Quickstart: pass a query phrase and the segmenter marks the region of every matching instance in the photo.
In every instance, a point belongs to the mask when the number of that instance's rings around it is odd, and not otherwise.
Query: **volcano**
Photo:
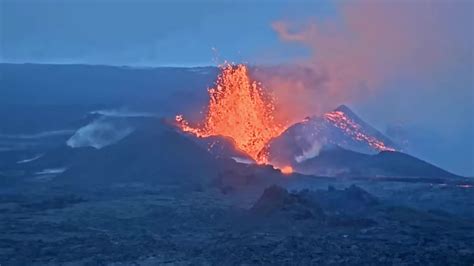
[[[309,117],[298,123],[289,125],[275,119],[275,105],[272,97],[267,93],[262,84],[250,78],[248,67],[244,65],[228,65],[222,67],[214,87],[209,89],[209,100],[204,120],[200,123],[191,124],[181,115],[175,116],[175,125],[202,147],[206,145],[209,152],[220,157],[231,157],[238,161],[254,162],[258,164],[270,164],[279,169],[284,174],[290,174],[295,171],[313,175],[342,175],[392,176],[450,176],[448,172],[438,171],[436,167],[403,153],[397,154],[401,149],[399,145],[356,115],[349,107],[342,105],[331,111],[318,116]],[[343,161],[348,167],[341,165],[337,153],[329,152],[329,157],[320,162],[316,159],[305,162],[318,156],[322,150],[334,150],[336,147],[343,158],[350,157],[345,155],[355,152],[359,163],[353,166],[352,161]],[[372,156],[382,152],[388,152],[383,156]],[[404,169],[398,169],[397,165]]]
[[[323,176],[348,176],[352,177],[359,176],[382,177],[418,177],[425,178],[448,177],[459,177],[438,167],[410,155],[403,153],[399,145],[366,122],[357,115],[347,106],[341,105],[335,109],[320,116],[311,117],[300,123],[295,124],[290,127],[278,137],[273,139],[267,146],[269,159],[274,165],[291,165],[298,173]]]
[[[268,148],[269,160],[276,165],[297,164],[301,163],[318,155],[322,148],[336,146],[345,149],[362,153],[371,154],[375,154],[382,151],[396,151],[400,149],[396,143],[367,123],[358,116],[347,106],[341,105],[335,109],[320,116],[315,116],[307,118],[302,122],[292,125],[278,137],[269,142]]]

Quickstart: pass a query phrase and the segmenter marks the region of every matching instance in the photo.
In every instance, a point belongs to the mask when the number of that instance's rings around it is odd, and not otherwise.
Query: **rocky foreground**
[[[119,265],[262,265],[388,265],[472,265],[474,261],[474,216],[468,210],[473,210],[474,190],[470,188],[435,186],[428,184],[410,184],[338,180],[311,180],[315,185],[311,187],[301,182],[284,184],[288,189],[275,184],[259,189],[216,184],[207,186],[195,185],[185,186],[177,184],[161,185],[130,184],[84,189],[38,185],[27,187],[21,192],[9,190],[2,191],[0,198],[0,265],[96,265],[100,264]],[[310,188],[294,190],[295,185],[303,185]]]

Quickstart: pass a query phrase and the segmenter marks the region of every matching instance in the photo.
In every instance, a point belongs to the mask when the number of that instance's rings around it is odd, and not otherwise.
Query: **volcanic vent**
[[[226,64],[222,69],[222,71],[218,77],[215,87],[208,89],[210,98],[205,119],[202,123],[196,126],[191,125],[180,115],[176,115],[176,121],[178,125],[183,131],[192,133],[199,137],[204,137],[220,135],[231,138],[234,142],[236,148],[246,153],[259,164],[264,164],[268,163],[268,158],[265,147],[269,141],[279,135],[285,130],[285,126],[277,123],[273,114],[275,109],[273,100],[271,96],[265,93],[260,83],[252,80],[249,75],[247,66],[241,64],[237,65]]]

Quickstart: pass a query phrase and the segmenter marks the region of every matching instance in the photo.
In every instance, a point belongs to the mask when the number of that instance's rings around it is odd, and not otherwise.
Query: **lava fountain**
[[[273,98],[264,91],[260,83],[251,79],[249,75],[247,66],[242,64],[236,65],[225,64],[222,68],[216,82],[215,87],[208,89],[210,99],[207,108],[206,116],[203,122],[196,127],[192,126],[180,115],[176,115],[176,121],[179,127],[184,131],[194,134],[199,137],[204,137],[220,135],[231,138],[234,142],[236,148],[246,153],[258,163],[263,164],[268,163],[268,155],[265,148],[266,144],[273,138],[281,134],[287,128],[276,122],[274,115],[275,108]]]

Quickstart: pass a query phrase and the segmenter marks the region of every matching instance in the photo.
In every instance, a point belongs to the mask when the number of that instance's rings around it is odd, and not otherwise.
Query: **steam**
[[[156,115],[152,113],[144,112],[131,111],[126,109],[111,109],[109,110],[98,110],[90,112],[92,114],[96,114],[104,116],[115,117],[156,117]]]
[[[449,70],[452,64],[470,54],[472,59],[471,44],[466,36],[472,33],[461,32],[462,25],[471,23],[472,5],[466,1],[442,1],[409,1],[351,1],[337,4],[339,16],[332,20],[314,20],[301,23],[297,21],[276,21],[271,25],[282,41],[308,48],[310,55],[302,60],[294,59],[291,66],[277,67],[268,72],[260,70],[257,74],[267,87],[273,90],[280,105],[277,109],[282,110],[281,118],[291,120],[300,120],[305,116],[322,113],[342,103],[355,102],[365,98],[376,89],[384,87],[385,83],[400,79],[432,80],[437,74]]]
[[[77,130],[75,134],[71,138],[66,141],[67,145],[73,148],[90,146],[99,149],[114,143],[124,138],[135,130],[125,121],[123,121],[106,117],[100,117],[89,124]]]
[[[315,157],[319,155],[319,153],[323,146],[321,143],[315,140],[313,141],[308,141],[310,144],[308,149],[304,150],[303,150],[301,155],[296,155],[295,158],[294,158],[297,163],[300,163],[307,160]]]
[[[132,133],[136,129],[134,121],[139,121],[139,118],[157,117],[159,116],[153,113],[135,111],[124,108],[117,109],[112,109],[96,110],[89,113],[101,116],[89,124],[78,129],[72,137],[67,140],[67,145],[74,148],[81,147],[93,147],[99,149],[117,142]]]

